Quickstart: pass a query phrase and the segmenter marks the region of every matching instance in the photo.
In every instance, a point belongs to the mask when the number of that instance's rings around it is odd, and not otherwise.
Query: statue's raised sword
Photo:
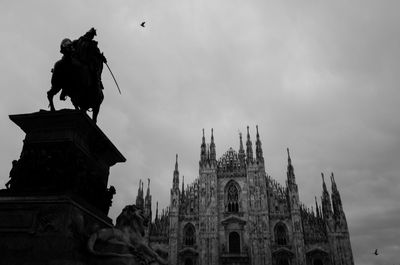
[[[115,83],[120,94],[121,94],[121,92],[118,84],[113,74],[113,73],[110,68],[108,64],[106,62],[105,64],[110,72],[113,79]]]

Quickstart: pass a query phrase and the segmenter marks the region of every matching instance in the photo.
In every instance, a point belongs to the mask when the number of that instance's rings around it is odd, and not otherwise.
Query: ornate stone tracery
[[[190,223],[189,223],[185,225],[183,235],[184,233],[184,245],[188,246],[192,246],[195,245],[196,241],[195,231],[195,227]]]
[[[276,244],[281,245],[287,245],[288,241],[287,230],[286,225],[280,222],[281,223],[276,224],[274,229],[275,239]]]
[[[225,190],[225,211],[229,213],[238,213],[240,210],[240,187],[238,183],[232,180],[226,185]]]

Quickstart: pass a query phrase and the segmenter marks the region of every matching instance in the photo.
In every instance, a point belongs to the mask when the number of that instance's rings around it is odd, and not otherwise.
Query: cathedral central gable
[[[217,170],[218,176],[223,177],[243,177],[245,174],[245,165],[244,160],[242,161],[240,160],[237,152],[231,147],[218,161],[217,164]]]

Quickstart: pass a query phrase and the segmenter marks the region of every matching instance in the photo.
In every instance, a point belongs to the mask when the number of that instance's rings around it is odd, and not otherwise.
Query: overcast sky
[[[188,184],[197,177],[202,131],[204,127],[208,143],[213,127],[218,158],[231,147],[238,149],[239,140],[238,131],[245,132],[248,124],[254,144],[256,124],[259,128],[268,174],[284,185],[287,159],[286,147],[290,148],[301,199],[306,205],[313,206],[314,196],[321,196],[321,172],[328,174],[333,171],[341,194],[349,226],[352,246],[356,264],[400,264],[400,258],[400,160],[399,86],[400,82],[400,1],[310,1],[219,0],[39,1],[1,1],[0,5],[0,87],[2,93],[0,99],[0,184],[7,181],[12,160],[19,157],[24,133],[8,119],[9,114],[29,113],[47,108],[46,91],[50,88],[51,68],[60,57],[59,46],[62,38],[76,39],[92,27],[97,28],[99,46],[106,56],[122,90],[120,96],[107,69],[103,72],[105,98],[100,112],[98,124],[127,159],[127,163],[115,165],[111,171],[109,183],[118,189],[110,214],[114,221],[124,205],[134,203],[139,179],[151,178],[153,207],[158,200],[161,208],[168,206],[175,155],[179,153],[179,170]],[[71,102],[64,103],[56,100],[56,108],[72,108]],[[376,247],[382,252],[378,257],[371,254]],[[146,28],[139,27],[145,20]]]

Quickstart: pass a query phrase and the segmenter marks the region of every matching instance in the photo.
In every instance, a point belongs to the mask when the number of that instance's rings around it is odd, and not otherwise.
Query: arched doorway
[[[187,265],[193,265],[193,263],[192,259],[188,258],[187,257],[184,264]]]
[[[279,265],[290,265],[289,260],[286,258],[281,258],[279,261]]]
[[[314,259],[313,264],[314,265],[323,265],[323,263],[321,259]]]
[[[238,233],[236,232],[231,232],[229,235],[229,253],[240,253],[240,237]]]

